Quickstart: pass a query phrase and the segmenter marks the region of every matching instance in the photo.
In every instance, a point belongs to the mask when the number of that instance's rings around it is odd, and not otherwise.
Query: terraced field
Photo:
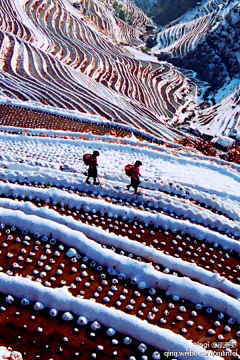
[[[75,109],[84,113],[99,114],[110,120],[141,127],[160,135],[164,135],[166,127],[162,125],[177,112],[185,104],[185,112],[191,102],[195,102],[196,87],[189,83],[187,78],[173,66],[155,61],[151,56],[142,55],[143,60],[137,60],[130,50],[118,45],[116,41],[122,43],[122,35],[126,38],[126,42],[131,45],[130,36],[137,40],[141,34],[140,29],[135,33],[131,35],[135,28],[129,26],[121,26],[122,22],[110,16],[111,21],[108,25],[112,31],[108,31],[106,35],[101,32],[97,20],[102,17],[103,6],[97,6],[95,2],[91,2],[91,12],[85,9],[90,17],[91,21],[67,1],[30,1],[14,2],[11,6],[3,0],[1,8],[2,14],[0,28],[0,35],[1,79],[0,86],[2,94],[11,98],[18,98],[24,101],[30,100],[66,109]],[[174,136],[175,130],[170,127],[168,136]],[[113,38],[113,33],[119,35],[117,40]],[[19,23],[24,24],[25,28],[20,27]],[[109,10],[105,7],[105,12],[109,14]],[[140,24],[146,17],[142,20],[139,14]],[[97,25],[91,25],[94,20]],[[9,24],[14,24],[10,30]],[[140,39],[138,43],[132,45],[139,45]],[[93,13],[95,17],[89,15]]]
[[[194,49],[197,45],[203,41],[204,37],[209,31],[213,31],[214,27],[218,27],[222,20],[235,8],[237,12],[238,5],[238,1],[209,0],[211,1],[204,1],[202,5],[199,1],[200,6],[194,9],[188,15],[184,15],[171,23],[166,25],[164,29],[158,33],[158,43],[153,50],[154,54],[158,51],[164,53],[166,52],[172,54],[173,57],[183,57]]]
[[[200,99],[201,107],[193,109],[195,115],[186,120],[177,114],[172,120],[179,129],[183,123],[187,129],[192,128],[195,134],[203,134],[210,137],[226,136],[235,139],[239,142],[240,121],[239,112],[239,91],[240,91],[239,80],[240,59],[234,48],[239,48],[239,34],[235,35],[234,31],[239,28],[239,1],[207,0],[202,2],[198,2],[198,6],[190,10],[181,17],[166,25],[157,33],[155,46],[149,51],[161,60],[166,60],[179,67],[185,69],[181,70],[187,75],[186,69],[188,69],[188,74],[199,87],[200,92],[204,94],[206,90],[210,92],[209,97],[207,94],[205,99],[209,98],[212,100],[204,102]],[[212,93],[209,87],[213,90]]]
[[[103,359],[135,360],[162,359],[223,359],[230,360],[239,359],[240,331],[239,301],[240,297],[240,207],[239,164],[200,154],[197,150],[176,143],[186,137],[186,133],[178,130],[178,123],[184,123],[195,105],[197,85],[179,70],[166,62],[160,62],[140,51],[143,42],[142,35],[155,24],[130,1],[121,1],[118,5],[126,21],[117,17],[112,1],[24,0],[9,2],[1,0],[0,5],[0,277],[0,346],[11,347],[17,357],[20,350],[24,360]],[[238,126],[237,114],[238,96],[200,112],[198,126],[215,128],[214,118],[219,114],[219,129]],[[83,154],[100,151],[98,171],[99,185],[87,184]],[[142,161],[140,195],[126,189],[130,181],[124,170],[124,165]],[[204,25],[201,18],[187,33],[202,32]],[[230,107],[234,118],[230,126],[224,114],[225,107]],[[171,35],[177,37],[181,31],[178,26]],[[204,15],[211,23],[213,15],[208,13]],[[187,138],[194,142],[196,138],[188,133]]]
[[[233,359],[239,338],[238,312],[239,284],[239,181],[238,166],[205,157],[197,153],[193,156],[180,150],[136,139],[134,145],[130,137],[111,137],[111,141],[72,138],[65,139],[55,130],[41,130],[41,135],[26,129],[24,135],[8,133],[6,127],[0,142],[2,160],[0,173],[1,239],[1,293],[8,295],[2,306],[3,320],[2,330],[6,329],[16,316],[19,320],[14,326],[14,335],[7,340],[3,335],[2,344],[11,346],[14,341],[22,350],[26,359],[36,358],[91,357],[108,358],[112,356],[120,359],[146,356],[167,358],[167,351],[198,351],[201,344],[209,350],[221,351],[221,346],[229,345],[233,354],[223,358]],[[138,197],[126,191],[124,186],[128,181],[123,169],[125,163],[137,157],[143,162],[141,193]],[[100,150],[99,169],[100,187],[85,184],[85,167],[81,159],[83,153],[90,152],[95,148]],[[28,349],[19,331],[23,327],[27,329],[26,336],[35,346]],[[97,321],[102,326],[99,332],[93,324]],[[134,341],[129,345],[125,345],[127,336]],[[12,285],[9,292],[9,280]]]

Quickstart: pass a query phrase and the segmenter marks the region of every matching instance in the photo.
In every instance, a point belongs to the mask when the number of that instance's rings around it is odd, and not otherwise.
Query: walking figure
[[[141,176],[139,167],[142,165],[142,162],[138,160],[137,160],[132,168],[131,173],[131,183],[127,186],[127,190],[129,190],[131,186],[132,187],[134,188],[134,192],[135,194],[139,194],[137,190],[138,187],[140,182],[139,176]]]
[[[100,155],[98,151],[94,151],[92,155],[88,156],[87,163],[87,165],[89,165],[88,171],[88,175],[86,181],[87,184],[90,184],[89,179],[89,178],[93,178],[94,180],[93,184],[95,185],[99,185],[99,182],[96,181],[97,177],[98,179],[97,166],[98,166],[97,157]],[[87,153],[86,155],[88,155]]]

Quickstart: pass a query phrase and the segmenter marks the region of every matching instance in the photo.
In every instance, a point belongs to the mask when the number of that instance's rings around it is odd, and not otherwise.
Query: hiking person
[[[90,184],[89,179],[89,178],[93,178],[94,180],[93,184],[95,185],[99,185],[99,181],[98,183],[96,180],[98,176],[97,171],[98,162],[97,164],[97,157],[100,155],[98,151],[93,151],[93,153],[89,158],[89,162],[88,160],[89,165],[88,174],[86,181],[87,184]]]
[[[139,176],[141,176],[139,167],[142,165],[142,162],[138,160],[137,160],[132,168],[131,177],[131,183],[127,186],[127,190],[129,190],[131,186],[132,187],[133,187],[135,191],[133,192],[136,194],[140,194],[137,191],[138,185],[139,187],[140,179],[139,181]]]

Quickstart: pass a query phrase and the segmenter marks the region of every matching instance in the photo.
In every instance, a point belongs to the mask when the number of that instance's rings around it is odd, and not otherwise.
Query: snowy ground
[[[48,330],[52,328],[49,316],[56,317],[61,332],[59,352],[63,358],[72,359],[76,353],[68,357],[61,348],[74,345],[69,340],[72,334],[88,326],[91,332],[87,341],[93,340],[88,354],[89,358],[96,358],[100,351],[112,351],[102,359],[121,359],[123,347],[136,341],[131,354],[125,357],[129,360],[170,359],[189,360],[190,356],[200,360],[240,359],[236,354],[239,341],[240,262],[240,166],[220,159],[207,157],[192,149],[182,147],[170,141],[181,136],[172,137],[170,132],[162,141],[151,136],[152,143],[148,142],[139,123],[123,121],[128,125],[118,125],[133,133],[121,139],[115,122],[114,134],[102,136],[89,133],[66,133],[52,130],[0,127],[0,303],[4,295],[4,306],[0,304],[2,322],[16,326],[16,317],[31,305],[35,315],[22,323],[21,332],[40,320],[39,311],[45,309],[47,326],[39,325],[29,336],[47,336],[42,350],[52,345]],[[76,24],[73,18],[76,10],[67,0],[46,3],[30,0],[27,5],[36,4],[36,17],[43,6],[46,17],[64,16],[66,29],[71,23]],[[101,116],[73,111],[42,105],[37,102],[25,102],[25,106],[48,113],[50,120],[52,113],[71,117],[75,120],[106,125],[107,120]],[[100,151],[98,171],[100,184],[96,186],[85,183],[87,167],[83,163],[82,154]],[[137,160],[142,160],[140,194],[125,190],[130,181],[123,170],[125,165],[132,164]],[[228,346],[230,350],[226,356],[219,351],[217,355],[209,352],[219,342]],[[131,50],[141,71],[141,61],[153,60],[148,56],[139,55],[139,50]],[[13,312],[13,323],[8,311],[18,298],[21,306],[21,312]],[[205,14],[214,10],[221,0],[204,3]],[[98,331],[102,325],[108,329],[104,332],[105,350],[99,342]],[[171,84],[164,90],[171,101],[176,102]],[[90,35],[93,25],[85,29],[86,16],[80,15],[82,28]],[[102,15],[102,3],[94,2],[98,20]],[[134,108],[134,114],[149,126],[150,122]],[[64,321],[68,321],[73,327],[66,338]],[[6,102],[4,94],[0,100],[9,107],[12,103],[19,106],[19,100]],[[37,36],[35,40],[43,50],[49,43],[43,44],[42,37]],[[156,79],[143,77],[143,85],[147,87]],[[60,4],[65,4],[73,15],[62,12]],[[182,80],[176,76],[177,90],[183,87]],[[225,109],[235,102],[230,99],[221,105]],[[27,18],[20,17],[30,29],[34,28]],[[166,76],[170,83],[174,74],[170,68]],[[21,0],[16,9],[20,14],[25,1]],[[218,128],[228,123],[220,117]],[[129,117],[130,103],[126,101],[126,113]],[[119,354],[111,348],[118,344]],[[128,26],[127,36],[134,38]],[[207,125],[216,130],[216,122]],[[202,110],[203,126],[206,113]],[[116,70],[122,62],[116,61]],[[209,348],[203,348],[207,341]],[[135,68],[129,67],[130,74]],[[146,100],[151,100],[147,92]],[[108,102],[103,109],[108,110]],[[119,95],[120,105],[123,98]],[[79,350],[79,338],[76,342]],[[165,125],[161,125],[166,133]]]
[[[45,136],[35,129],[35,136],[30,135],[32,129],[27,136],[1,132],[0,137],[0,146],[1,154],[0,167],[1,221],[10,225],[19,224],[20,228],[37,232],[45,236],[53,236],[69,246],[78,250],[85,249],[85,254],[98,263],[107,266],[110,272],[115,268],[120,277],[134,278],[137,270],[137,281],[139,288],[153,287],[156,279],[161,290],[168,289],[172,295],[182,297],[195,303],[201,302],[204,291],[204,306],[211,306],[217,311],[225,311],[231,317],[237,319],[237,310],[240,287],[232,280],[215,274],[209,266],[203,267],[181,259],[177,253],[168,254],[124,237],[110,234],[106,231],[72,220],[47,208],[37,208],[30,201],[58,204],[69,209],[80,208],[94,213],[99,212],[114,219],[120,217],[128,221],[142,221],[146,226],[151,223],[170,231],[186,233],[205,243],[212,243],[216,248],[220,246],[228,253],[233,254],[240,251],[238,239],[240,235],[240,207],[239,166],[217,159],[171,147],[139,141],[133,136],[129,138],[121,138],[109,136],[102,137],[89,135],[83,140],[86,135],[75,133],[75,139],[64,139],[61,132],[56,131],[44,132]],[[164,336],[164,331],[157,326],[157,338],[152,338],[153,330],[152,325],[148,328],[142,327],[142,320],[135,320],[136,339],[140,341],[145,337],[148,344],[155,347],[158,342],[160,351],[166,349],[167,339],[174,343],[174,349],[196,349],[188,341],[181,346],[182,341],[171,332],[164,338],[166,343],[158,341]],[[100,152],[99,165],[99,178],[101,186],[86,185],[84,173],[87,169],[82,160],[83,153],[90,153],[97,148]],[[124,174],[124,166],[129,163],[133,163],[138,159],[142,161],[141,194],[137,196],[125,189],[130,179]],[[152,258],[158,264],[165,265],[167,274],[136,264],[135,260],[102,249],[101,245],[114,246],[144,258]],[[116,316],[115,311],[109,312],[104,305],[95,305],[87,300],[85,309],[80,312],[92,320],[90,313],[94,310],[98,320],[111,327]],[[42,298],[42,286],[36,288],[33,281],[23,282],[17,280],[11,291],[12,296],[23,297],[23,292],[16,289],[29,286],[29,297],[36,300]],[[57,292],[45,289],[45,305],[60,308]],[[122,327],[127,327],[132,316],[122,313],[115,325],[116,330],[121,331]],[[184,281],[168,272],[176,270],[189,278],[189,283]],[[71,295],[61,293],[65,304],[71,304],[73,300]],[[1,291],[5,293],[10,273],[2,281]],[[80,303],[70,308],[78,316]],[[62,311],[71,310],[66,305]],[[208,353],[202,359],[211,358]],[[50,283],[46,281],[48,288]]]
[[[237,170],[232,168],[230,164],[219,164],[213,159],[203,156],[199,159],[197,155],[185,157],[178,153],[172,154],[172,152],[159,148],[159,151],[151,149],[151,146],[141,146],[139,143],[134,146],[116,143],[105,143],[95,140],[94,142],[83,140],[74,140],[38,138],[35,137],[31,139],[21,135],[2,135],[0,138],[0,145],[2,160],[6,159],[7,161],[32,165],[40,165],[44,167],[52,167],[57,170],[63,165],[67,166],[69,170],[75,170],[79,172],[79,175],[82,179],[82,174],[87,168],[84,164],[82,158],[83,154],[91,152],[95,149],[100,150],[99,165],[99,177],[102,182],[107,180],[127,182],[127,178],[124,171],[124,166],[129,163],[134,163],[138,158],[143,164],[141,171],[143,183],[147,182],[153,184],[160,180],[176,182],[183,185],[187,185],[193,188],[228,196],[234,200],[238,201],[240,196],[240,191],[239,184],[240,176]]]

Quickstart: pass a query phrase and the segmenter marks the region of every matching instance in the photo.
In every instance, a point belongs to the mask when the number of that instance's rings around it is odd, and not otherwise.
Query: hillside
[[[154,22],[160,25],[165,25],[181,16],[190,9],[201,3],[201,1],[195,0],[173,0],[170,2],[166,0],[149,0],[148,2],[141,0],[134,0],[133,2],[140,8],[146,12],[152,19],[153,17]]]
[[[195,71],[200,79],[210,84],[212,90],[218,90],[232,79],[239,78],[240,74],[239,43],[240,34],[239,17],[239,1],[231,1],[223,2],[214,0],[207,2],[191,11],[188,15],[183,16],[164,28],[158,35],[158,44],[153,52],[159,51],[159,59],[163,55],[176,65],[188,69]]]
[[[207,10],[198,17],[196,7],[162,28],[157,25],[144,11],[128,0],[115,1],[105,0],[0,0],[0,270],[0,345],[3,353],[27,360],[101,359],[134,360],[167,359],[230,360],[239,359],[240,333],[239,301],[240,297],[240,207],[239,94],[238,67],[232,63],[230,72],[219,71],[224,77],[214,88],[209,80],[199,76],[190,60],[201,55],[208,36],[217,38],[227,26],[235,32],[235,12],[239,7],[237,0],[215,9],[215,2],[200,4]],[[98,149],[98,185],[86,183],[87,166],[83,163],[83,154],[90,154]],[[137,160],[142,161],[139,194],[125,188],[131,182],[124,170],[125,165],[132,164]],[[237,59],[226,36],[231,59]],[[155,36],[157,42],[150,48]]]

